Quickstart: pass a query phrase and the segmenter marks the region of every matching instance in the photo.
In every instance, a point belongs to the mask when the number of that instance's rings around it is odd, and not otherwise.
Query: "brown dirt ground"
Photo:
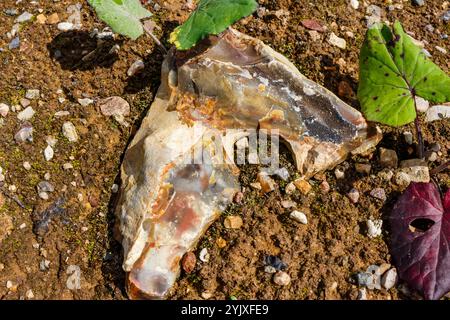
[[[163,56],[147,37],[132,41],[121,38],[105,43],[92,60],[84,62],[80,59],[98,46],[89,36],[90,30],[105,27],[94,15],[86,1],[82,1],[82,27],[81,31],[59,32],[55,25],[42,25],[34,21],[23,24],[20,31],[21,49],[8,50],[6,33],[11,30],[15,19],[2,13],[4,9],[12,8],[37,14],[37,8],[42,8],[45,15],[57,12],[62,22],[69,16],[65,9],[78,1],[66,0],[57,2],[41,1],[39,6],[26,2],[16,4],[16,0],[3,0],[0,4],[0,47],[7,49],[0,53],[0,103],[18,104],[27,89],[40,89],[43,96],[31,104],[37,112],[31,122],[34,128],[34,143],[16,144],[13,138],[21,124],[11,112],[0,128],[0,165],[6,172],[6,186],[0,183],[0,269],[0,299],[22,299],[29,288],[37,299],[125,299],[120,245],[112,237],[113,216],[111,212],[111,188],[117,178],[122,154],[150,104],[157,89]],[[246,190],[243,204],[231,206],[203,237],[197,251],[207,246],[211,256],[209,264],[198,262],[195,271],[190,275],[183,274],[170,295],[171,299],[201,299],[201,292],[213,293],[213,299],[224,299],[234,296],[239,299],[356,299],[357,287],[349,280],[354,273],[365,270],[369,265],[392,261],[388,250],[389,228],[384,228],[382,238],[370,239],[365,235],[365,222],[369,217],[386,219],[389,209],[401,190],[394,183],[384,181],[377,175],[381,171],[376,152],[365,158],[355,157],[342,164],[348,178],[338,182],[331,171],[325,174],[332,191],[324,196],[318,189],[320,181],[312,179],[313,190],[306,197],[296,193],[289,197],[284,191],[286,183],[280,180],[278,190],[263,196],[248,186],[256,179],[257,167],[244,167],[241,179]],[[259,19],[256,14],[240,22],[237,28],[264,41],[290,58],[305,75],[338,93],[338,84],[345,80],[356,92],[358,77],[358,55],[365,33],[365,6],[355,11],[343,0],[330,1],[260,0],[260,4],[272,12],[282,9],[290,14],[279,19],[273,12]],[[426,40],[434,61],[449,73],[450,59],[435,49],[436,44],[449,50],[448,40],[442,40],[438,34],[424,31],[425,25],[430,24],[442,32],[450,33],[449,26],[440,20],[443,1],[427,0],[425,7],[412,7],[409,1],[404,1],[404,10],[385,11],[384,18],[392,22],[398,18],[418,40]],[[133,125],[128,129],[101,114],[95,105],[82,107],[75,101],[82,97],[103,98],[119,94],[131,104],[132,115],[126,120]],[[154,18],[164,31],[159,34],[165,40],[172,29],[185,19],[189,12],[182,8],[183,1],[156,1],[161,7]],[[52,222],[48,233],[41,238],[32,232],[32,214],[43,210],[60,198],[65,200],[63,217]],[[431,167],[448,160],[450,126],[448,120],[423,125],[427,143],[438,142],[442,147],[439,159]],[[287,271],[292,277],[292,283],[285,287],[275,286],[263,269],[262,259],[267,254],[280,256],[288,265]],[[384,138],[380,145],[396,150],[401,160],[411,158],[401,132],[413,126],[399,130],[383,127]],[[279,202],[289,198],[297,202],[298,208],[308,212],[309,225],[300,226],[288,219],[289,210],[283,209]],[[312,41],[308,32],[299,22],[304,19],[316,19],[329,28],[319,41]],[[79,265],[82,272],[81,290],[69,291],[66,286],[68,265]],[[48,171],[51,176],[50,181],[56,188],[48,201],[40,200],[35,187]],[[63,121],[73,121],[81,138],[77,143],[70,143],[60,134]],[[408,298],[396,289],[367,292],[369,299],[399,299]],[[231,232],[223,227],[223,218],[231,214],[243,216],[244,226]],[[46,163],[43,154],[48,134],[58,138],[54,159]],[[348,48],[343,50],[330,46],[325,39],[330,31],[346,38]],[[141,73],[129,79],[125,72],[136,58],[144,59],[147,68]],[[385,188],[388,198],[384,204],[367,195],[375,187]],[[352,205],[345,195],[354,186],[362,193],[358,205]],[[356,162],[372,163],[371,175],[355,173]],[[24,209],[8,196],[7,185],[16,185],[16,197],[25,205]],[[450,186],[449,174],[443,172],[435,178],[444,189]],[[341,98],[358,109],[356,97],[350,93]],[[220,236],[227,241],[226,247],[220,250],[215,243]],[[54,118],[54,112],[68,110],[71,116]],[[50,261],[49,270],[41,271],[39,265],[44,259]],[[294,177],[293,163],[285,156],[284,162]],[[116,43],[120,45],[119,53],[111,55],[108,51]],[[61,165],[70,161],[75,168],[66,172]],[[15,290],[6,289],[7,280],[19,285]],[[369,1],[386,9],[388,1]],[[23,161],[31,162],[31,170],[24,170]],[[62,58],[54,59],[56,49],[61,51]],[[354,39],[344,35],[348,31],[354,32]],[[59,96],[65,96],[66,102],[58,103]]]

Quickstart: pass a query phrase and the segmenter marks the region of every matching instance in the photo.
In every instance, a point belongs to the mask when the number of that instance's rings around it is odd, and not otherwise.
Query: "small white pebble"
[[[201,295],[203,299],[209,299],[214,296],[213,295],[213,294],[208,292],[202,292],[202,293]]]
[[[48,200],[49,198],[49,196],[47,192],[40,192],[39,195],[40,198],[44,200]]]
[[[291,212],[290,217],[296,221],[302,224],[306,225],[308,222],[307,218],[305,214],[305,213],[298,211],[294,210],[296,211]]]
[[[428,157],[428,161],[433,162],[435,162],[438,158],[438,154],[436,152],[432,152],[430,156]]]
[[[63,31],[69,31],[73,29],[74,29],[74,25],[72,23],[68,22],[62,22],[57,25],[58,30]]]
[[[26,294],[26,298],[29,299],[34,299],[34,297],[35,297],[33,292],[32,289],[28,289],[30,290],[27,290]]]
[[[416,107],[419,112],[425,112],[429,109],[430,105],[428,101],[420,97],[416,97]]]
[[[53,148],[49,145],[48,144],[44,151],[44,156],[46,161],[50,161],[54,156],[54,152]]]
[[[65,163],[64,162],[63,167],[64,170],[68,170],[73,169],[73,165],[70,163]]]
[[[0,103],[0,116],[5,117],[6,117],[9,112],[10,109],[9,106],[3,103]]]
[[[78,99],[78,103],[82,106],[85,107],[93,103],[94,102],[93,100],[88,98],[83,98],[85,99]]]
[[[381,285],[387,290],[389,290],[394,287],[397,282],[397,277],[398,279],[396,268],[391,268],[382,276],[381,281]]]
[[[203,262],[205,263],[209,262],[210,256],[208,252],[207,248],[203,248],[200,253],[199,255],[199,259]]]
[[[288,285],[291,281],[291,277],[287,273],[282,271],[278,271],[274,276],[273,279],[274,283],[281,286],[284,286]]]
[[[359,1],[357,0],[350,0],[350,4],[353,9],[357,10],[359,7]]]
[[[31,168],[31,166],[29,162],[25,161],[24,163],[23,161],[23,166],[26,170],[30,170]]]
[[[345,174],[343,170],[338,168],[334,170],[334,172],[337,179],[341,179],[344,178]]]
[[[413,143],[413,135],[410,131],[406,131],[404,132],[403,133],[403,134],[405,141],[408,145],[412,145]]]
[[[21,121],[25,121],[29,120],[34,117],[35,112],[33,108],[31,107],[27,107],[26,109],[17,114],[17,118]]]
[[[264,266],[266,267],[264,269],[265,273],[273,274],[277,272],[278,271],[274,268],[276,267],[270,266]]]
[[[65,122],[62,127],[62,131],[64,136],[71,142],[75,142],[78,141],[79,138],[75,127],[72,122]]]
[[[369,238],[374,238],[380,236],[382,233],[382,227],[383,221],[381,220],[373,220],[373,221],[369,219],[366,223],[367,225],[368,230],[368,234]]]
[[[117,184],[113,184],[112,189],[111,189],[113,193],[117,193],[119,190],[119,186]]]
[[[358,290],[358,295],[357,299],[360,300],[367,300],[367,293],[366,288],[362,288]]]
[[[25,229],[26,227],[26,223],[24,223],[20,225],[19,228],[20,229]]]

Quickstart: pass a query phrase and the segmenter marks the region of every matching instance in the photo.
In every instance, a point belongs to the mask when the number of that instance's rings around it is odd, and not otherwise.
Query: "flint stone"
[[[428,183],[430,180],[429,168],[426,161],[418,159],[412,159],[406,160],[401,162],[400,167],[401,167],[400,172],[406,174],[411,182],[421,182]]]
[[[362,153],[375,146],[382,139],[376,128],[368,125],[361,113],[347,105],[328,90],[303,76],[290,61],[258,40],[230,29],[218,37],[210,37],[188,52],[170,50],[162,66],[162,83],[154,102],[125,154],[121,172],[122,185],[116,210],[124,251],[123,267],[127,274],[128,297],[164,298],[177,279],[180,271],[179,263],[185,253],[192,250],[202,235],[233,199],[234,194],[242,189],[237,178],[239,171],[233,160],[236,139],[231,139],[229,129],[252,130],[276,130],[292,151],[299,177],[306,180],[344,161],[349,153],[357,150]],[[218,157],[215,146],[218,141],[222,143],[223,157]],[[203,152],[193,152],[199,148]]]
[[[395,151],[390,149],[380,148],[380,163],[383,167],[388,168],[397,168],[398,164],[398,157]]]
[[[436,105],[427,110],[426,115],[426,122],[430,122],[438,120],[442,120],[450,117],[450,105]]]
[[[127,101],[122,98],[117,96],[113,96],[102,100],[99,103],[102,114],[106,116],[128,116],[130,113],[130,107]]]

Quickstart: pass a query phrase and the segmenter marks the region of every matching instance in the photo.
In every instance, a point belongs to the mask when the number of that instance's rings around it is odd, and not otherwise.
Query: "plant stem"
[[[413,93],[413,98],[415,110],[416,111],[415,126],[417,134],[418,142],[418,155],[421,160],[424,156],[424,148],[423,137],[420,122],[419,115],[416,102],[416,97]]]
[[[166,53],[167,55],[168,51],[160,41],[153,33],[148,27],[148,26],[144,24],[144,29],[147,35],[149,35],[155,42],[162,51],[163,51],[165,55]]]
[[[431,175],[435,175],[441,172],[446,169],[450,166],[450,160],[433,169],[430,173]]]

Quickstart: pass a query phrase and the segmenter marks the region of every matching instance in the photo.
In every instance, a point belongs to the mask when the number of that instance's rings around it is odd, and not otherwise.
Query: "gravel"
[[[66,281],[66,285],[69,290],[77,290],[81,289],[81,270],[79,266],[75,265],[69,265],[66,272],[69,276]]]
[[[34,16],[30,13],[25,11],[21,15],[16,18],[15,22],[20,23],[26,22],[31,20],[33,17]]]
[[[348,193],[347,192],[347,196],[353,204],[354,204],[358,203],[360,196],[360,194],[358,190],[354,188]]]
[[[347,46],[346,40],[337,36],[333,31],[330,35],[329,39],[328,37],[328,42],[332,45],[337,47],[341,49],[346,49],[346,44]]]
[[[75,142],[78,141],[79,138],[75,127],[72,122],[65,122],[62,127],[62,131],[64,136],[71,142]]]
[[[372,220],[370,219],[366,221],[367,230],[367,234],[369,238],[374,238],[380,236],[382,233],[382,229],[383,221],[381,220]]]
[[[17,143],[26,142],[24,141],[32,142],[33,140],[33,128],[29,123],[25,123],[17,133],[16,133],[14,138]]]
[[[385,272],[381,279],[381,285],[387,290],[389,290],[395,286],[398,278],[397,271],[395,268],[392,268]]]
[[[27,107],[26,109],[17,114],[17,118],[21,121],[27,121],[32,119],[35,114],[35,112],[33,108],[31,107]]]
[[[286,272],[282,271],[278,271],[274,276],[273,279],[274,283],[280,286],[284,286],[289,285],[289,284],[291,281],[291,277]]]
[[[10,42],[8,46],[9,49],[11,50],[16,49],[20,47],[20,39],[18,35],[17,37],[13,38]]]
[[[206,263],[209,262],[210,258],[210,255],[207,248],[203,248],[200,252],[199,254],[199,258],[202,262]]]
[[[3,103],[0,103],[0,116],[5,117],[8,115],[10,109],[8,105]]]
[[[387,198],[386,195],[385,190],[382,188],[374,188],[370,193],[371,196],[384,202],[385,202]]]
[[[44,151],[44,156],[46,161],[48,161],[52,160],[54,156],[54,152],[53,148],[49,145],[48,144]]]
[[[306,225],[308,222],[306,214],[300,211],[296,211],[296,210],[290,213],[290,218],[291,218],[296,221],[302,224]]]
[[[34,100],[39,98],[40,96],[40,90],[36,89],[30,89],[26,91],[25,98],[30,100]]]

